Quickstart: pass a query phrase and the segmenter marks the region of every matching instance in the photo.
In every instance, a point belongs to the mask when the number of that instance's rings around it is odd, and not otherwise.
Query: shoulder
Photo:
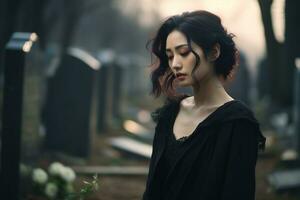
[[[247,115],[239,117],[234,118],[225,122],[226,123],[230,124],[232,128],[232,136],[236,138],[246,139],[248,142],[250,138],[257,140],[258,150],[264,151],[265,149],[266,138],[263,134],[261,130],[259,122],[256,119],[253,114],[253,113],[248,110],[248,111]]]
[[[259,123],[255,116],[255,115],[251,108],[240,100],[234,100],[230,102],[229,102],[227,106],[225,108],[223,113],[222,113],[224,118],[222,119],[225,121],[234,121],[239,120],[253,122],[251,123],[257,124]]]
[[[240,136],[242,135],[242,137],[247,135],[248,134],[253,136],[254,135],[258,141],[258,146],[260,150],[264,150],[265,149],[265,145],[266,139],[262,133],[261,129],[260,128],[260,124],[251,108],[241,101],[237,100],[236,100],[230,104],[224,111],[222,114],[223,116],[221,120],[223,123],[227,123],[231,124],[233,129],[232,129],[236,134]]]

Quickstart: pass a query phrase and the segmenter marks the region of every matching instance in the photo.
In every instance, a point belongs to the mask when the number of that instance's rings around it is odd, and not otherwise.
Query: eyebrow
[[[180,48],[184,46],[188,46],[188,44],[182,44],[178,45],[174,48],[177,50]],[[170,52],[171,51],[168,47],[166,50],[166,52]]]

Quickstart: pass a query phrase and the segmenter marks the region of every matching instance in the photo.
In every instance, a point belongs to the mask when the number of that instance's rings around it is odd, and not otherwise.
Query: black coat
[[[255,168],[259,149],[264,149],[265,145],[265,139],[260,130],[259,125],[252,112],[247,106],[240,101],[236,100],[228,102],[220,107],[199,124],[195,130],[185,143],[178,156],[173,166],[164,180],[166,184],[166,188],[161,191],[163,181],[159,178],[167,175],[161,169],[162,157],[166,144],[168,134],[172,134],[173,125],[179,110],[181,99],[175,100],[171,100],[160,109],[157,110],[157,121],[153,143],[153,149],[146,188],[143,196],[143,200],[246,200],[255,200]]]

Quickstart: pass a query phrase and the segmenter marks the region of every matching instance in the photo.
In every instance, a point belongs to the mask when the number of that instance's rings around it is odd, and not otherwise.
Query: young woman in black
[[[152,93],[157,97],[163,93],[167,96],[165,104],[153,113],[153,118],[156,123],[152,154],[146,188],[142,200],[255,200],[255,168],[259,149],[265,149],[265,139],[260,130],[259,125],[252,111],[241,101],[233,99],[225,90],[223,86],[237,64],[237,51],[232,34],[227,33],[222,25],[219,17],[207,11],[193,11],[170,17],[162,24],[151,44],[151,50],[156,60],[153,64],[152,78],[153,88]],[[175,93],[176,87],[193,87],[193,95],[179,95]]]

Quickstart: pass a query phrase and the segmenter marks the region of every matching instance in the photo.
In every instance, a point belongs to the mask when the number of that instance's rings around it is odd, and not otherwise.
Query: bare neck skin
[[[194,96],[192,97],[187,98],[185,102],[183,102],[185,105],[185,109],[190,110],[212,108],[220,106],[226,102],[227,102],[234,99],[225,91],[225,90],[222,84],[218,78],[219,77],[213,76],[209,76],[204,78],[201,82],[193,85],[193,90]]]

